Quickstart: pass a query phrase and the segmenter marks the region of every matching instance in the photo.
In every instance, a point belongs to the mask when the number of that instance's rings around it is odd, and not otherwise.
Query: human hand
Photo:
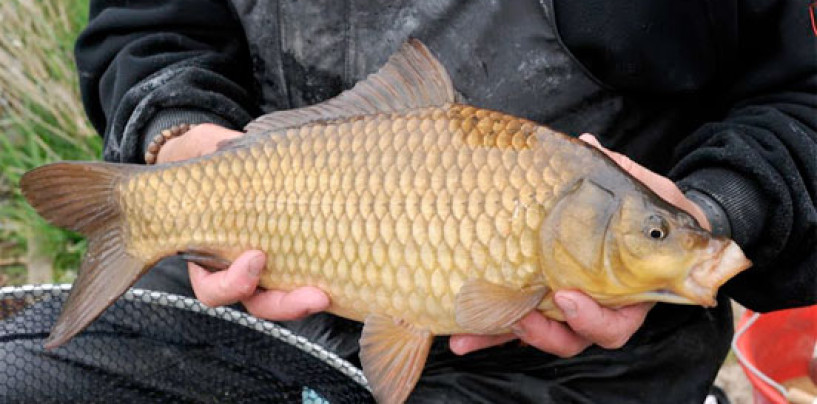
[[[320,288],[310,287],[302,287],[289,292],[259,289],[256,287],[266,263],[264,252],[252,250],[243,253],[233,262],[227,270],[212,273],[193,263],[188,263],[189,274],[195,295],[204,304],[211,307],[226,305],[241,302],[251,314],[257,317],[277,321],[292,320],[325,310],[329,307],[329,298]]]
[[[329,307],[329,297],[320,289],[313,287],[302,287],[289,292],[258,289],[260,275],[266,263],[266,258],[262,251],[253,250],[242,253],[227,270],[212,273],[193,263],[188,262],[188,270],[195,296],[204,304],[211,307],[226,305],[241,302],[253,316],[280,321],[297,319],[307,315],[325,310]],[[157,163],[164,163],[194,158],[214,152],[220,142],[243,135],[243,133],[212,124],[200,124],[181,136],[168,140],[157,155]]]
[[[181,136],[175,137],[167,141],[160,149],[156,159],[157,164],[185,160],[212,153],[217,150],[218,144],[223,141],[242,136],[243,132],[228,129],[218,125],[206,123],[197,125]]]
[[[505,343],[518,338],[539,349],[561,357],[570,357],[578,354],[593,344],[610,349],[617,349],[624,345],[640,327],[654,303],[641,303],[614,309],[602,307],[586,294],[578,291],[565,290],[555,293],[554,301],[563,313],[565,318],[565,323],[549,319],[537,311],[531,312],[513,326],[514,333],[494,336],[464,335],[453,335],[450,340],[450,346],[453,352],[461,355],[477,350]],[[601,146],[594,136],[584,133],[580,139],[602,151],[632,176],[639,180],[661,197],[676,206],[688,212],[707,230],[711,226],[699,206],[688,200],[672,181],[649,170],[623,155],[609,150]]]

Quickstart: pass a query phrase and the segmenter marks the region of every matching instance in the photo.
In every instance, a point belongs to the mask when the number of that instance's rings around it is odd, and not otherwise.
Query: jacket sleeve
[[[75,50],[83,102],[91,122],[104,138],[104,158],[109,161],[143,163],[146,136],[173,124],[182,122],[193,123],[210,122],[233,128],[240,128],[256,115],[251,66],[244,32],[226,0],[144,0],[137,2],[122,0],[92,0],[89,24],[77,41]]]
[[[753,263],[753,267],[728,282],[723,290],[743,305],[760,312],[817,303],[817,130],[817,34],[812,32],[806,2],[772,2],[752,7],[745,7],[740,11],[738,63],[732,73],[734,86],[728,92],[730,109],[724,119],[704,125],[679,147],[677,164],[670,174],[682,189],[710,199],[725,213],[732,238],[742,246]]]

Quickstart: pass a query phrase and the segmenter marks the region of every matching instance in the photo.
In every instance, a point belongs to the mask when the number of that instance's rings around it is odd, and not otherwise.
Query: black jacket
[[[105,158],[112,161],[142,162],[144,137],[177,122],[212,122],[237,129],[262,112],[299,107],[331,98],[378,68],[406,37],[422,39],[450,70],[455,85],[469,103],[533,119],[568,133],[596,132],[604,144],[673,179],[701,203],[709,204],[710,219],[727,228],[756,265],[728,283],[724,291],[746,306],[761,311],[817,303],[817,36],[810,27],[808,0],[774,0],[655,2],[647,0],[460,2],[444,6],[430,2],[392,1],[260,2],[248,0],[147,0],[139,1],[92,1],[90,24],[77,43],[76,53],[84,104],[96,129],[105,136]],[[549,78],[576,75],[556,70],[539,48],[556,42],[584,73],[568,86],[542,87]],[[539,32],[545,20],[559,28],[556,37]]]

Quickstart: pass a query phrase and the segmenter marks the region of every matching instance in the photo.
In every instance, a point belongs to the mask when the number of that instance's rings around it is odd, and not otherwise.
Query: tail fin
[[[84,234],[88,239],[88,249],[70,295],[45,345],[49,349],[61,345],[85,328],[132,285],[146,269],[147,263],[126,253],[121,210],[118,201],[116,186],[121,180],[142,167],[122,164],[63,162],[43,166],[26,173],[21,180],[22,192],[28,201],[45,219],[54,224]]]

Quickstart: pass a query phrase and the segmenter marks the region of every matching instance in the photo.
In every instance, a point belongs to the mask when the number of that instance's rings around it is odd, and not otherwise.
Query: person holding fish
[[[359,358],[377,400],[389,402],[702,402],[728,350],[732,331],[729,297],[759,312],[817,303],[817,53],[804,3],[780,1],[669,4],[530,1],[491,3],[433,3],[176,1],[92,1],[90,24],[76,44],[83,101],[93,124],[105,138],[105,159],[115,165],[50,165],[29,173],[21,184],[28,199],[49,221],[89,234],[92,248],[102,258],[86,264],[47,344],[57,347],[78,333],[157,260],[180,251],[189,264],[163,260],[135,285],[192,294],[210,306],[240,303],[254,316],[283,322],[306,337],[354,319],[353,331],[336,335],[345,357]],[[59,180],[89,186],[75,206],[48,198]],[[250,239],[255,220],[275,230]],[[220,226],[188,218],[231,216]],[[124,226],[101,226],[100,218]],[[111,299],[94,299],[100,289]]]

